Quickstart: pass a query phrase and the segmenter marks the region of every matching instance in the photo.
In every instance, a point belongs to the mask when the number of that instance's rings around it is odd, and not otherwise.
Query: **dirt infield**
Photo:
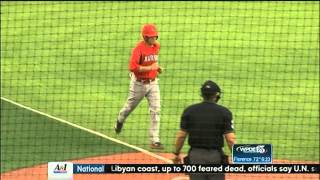
[[[75,163],[80,163],[109,164],[158,164],[162,164],[164,163],[160,160],[153,158],[148,155],[141,153],[128,153],[124,154],[120,154],[107,156],[92,157],[83,159],[68,161]],[[96,174],[74,174],[74,180],[106,180],[104,179],[113,180],[151,180],[155,179],[164,180],[188,180],[189,178],[184,174]],[[307,180],[318,180],[320,175],[314,174],[309,175],[303,174],[227,174],[226,177],[227,180]],[[47,164],[43,164],[32,167],[19,169],[1,174],[1,180],[47,180]],[[273,163],[306,163],[308,162],[288,161],[281,161],[277,160]],[[170,159],[173,158],[173,155],[168,153],[158,153],[162,156]]]

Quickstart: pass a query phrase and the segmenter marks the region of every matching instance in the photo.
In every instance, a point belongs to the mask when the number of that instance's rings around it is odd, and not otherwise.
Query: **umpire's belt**
[[[140,82],[144,84],[148,84],[156,80],[154,79],[137,79],[136,81]]]
[[[211,150],[215,150],[222,151],[222,148],[220,147],[211,147],[197,146],[191,146],[191,151],[193,147],[194,148],[201,149]]]

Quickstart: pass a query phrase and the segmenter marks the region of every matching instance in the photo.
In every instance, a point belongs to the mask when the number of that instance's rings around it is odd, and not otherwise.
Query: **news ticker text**
[[[120,174],[135,173],[275,173],[298,174],[314,174],[319,173],[319,164],[232,164],[228,165],[216,164],[73,164],[73,174],[93,174],[116,173]]]

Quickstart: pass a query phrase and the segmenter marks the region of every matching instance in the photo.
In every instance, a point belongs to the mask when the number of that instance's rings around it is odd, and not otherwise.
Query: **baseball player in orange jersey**
[[[151,24],[145,24],[142,28],[141,33],[143,40],[137,43],[136,47],[133,49],[129,65],[129,70],[132,72],[131,75],[130,89],[129,96],[126,103],[119,113],[115,126],[115,131],[118,135],[120,133],[124,123],[129,114],[134,110],[144,97],[146,97],[148,101],[150,114],[150,125],[149,134],[151,142],[150,147],[154,149],[163,149],[163,146],[160,142],[159,134],[160,124],[160,91],[157,76],[162,70],[158,63],[158,56],[160,45],[157,41],[158,37],[158,33],[155,25]]]

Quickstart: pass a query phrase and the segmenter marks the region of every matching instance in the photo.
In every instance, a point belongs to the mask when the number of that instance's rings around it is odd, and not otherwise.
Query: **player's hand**
[[[153,63],[151,66],[151,70],[158,70],[159,68],[158,63]]]
[[[158,66],[158,71],[157,69],[158,73],[162,74],[161,73],[163,72],[163,68],[160,66]]]
[[[181,164],[182,162],[182,160],[180,156],[179,155],[175,155],[175,156],[172,160],[174,164]]]
[[[229,164],[233,164],[232,161],[232,160],[231,156],[229,156],[227,157],[228,161]]]

